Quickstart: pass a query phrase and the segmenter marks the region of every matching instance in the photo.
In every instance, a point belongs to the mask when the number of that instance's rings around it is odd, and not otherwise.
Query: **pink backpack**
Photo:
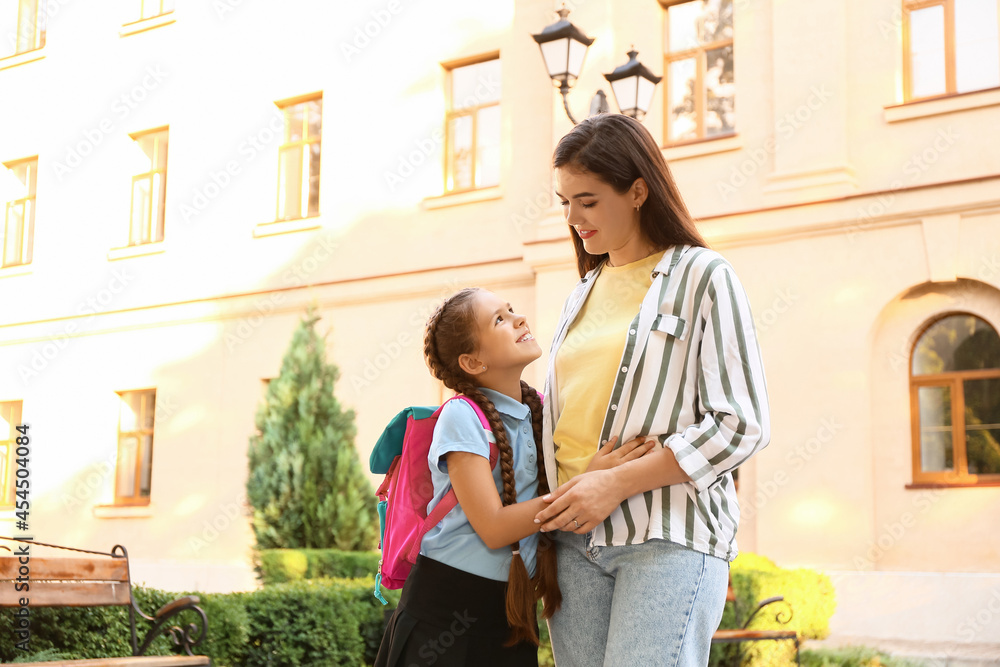
[[[379,588],[398,589],[402,587],[419,553],[423,536],[457,505],[457,499],[452,488],[428,515],[427,506],[433,497],[433,482],[427,460],[435,426],[444,404],[438,408],[417,406],[404,409],[391,420],[376,443],[370,458],[370,468],[373,473],[386,475],[377,492],[381,534],[380,548],[382,555],[376,577],[374,595],[384,604],[388,604]],[[448,400],[464,400],[473,407],[490,443],[490,460],[491,470],[496,465],[498,450],[487,418],[476,402],[462,394]]]

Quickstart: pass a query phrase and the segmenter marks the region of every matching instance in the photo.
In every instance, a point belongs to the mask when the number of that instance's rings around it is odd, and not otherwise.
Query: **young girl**
[[[556,581],[555,552],[547,536],[539,536],[534,517],[547,504],[540,498],[550,491],[544,475],[538,475],[543,462],[541,447],[542,405],[538,393],[520,378],[524,368],[542,354],[524,318],[491,291],[465,288],[444,302],[428,321],[423,350],[431,373],[449,388],[474,400],[487,416],[500,454],[495,469],[490,470],[488,439],[473,408],[461,400],[448,403],[438,418],[429,455],[435,494],[427,510],[431,510],[453,486],[460,504],[423,538],[420,554],[403,588],[400,603],[389,622],[375,667],[422,665],[537,666],[537,638],[536,600],[544,601],[543,617],[549,618],[562,601]],[[650,448],[637,441],[599,458],[597,465],[612,466],[645,453]]]

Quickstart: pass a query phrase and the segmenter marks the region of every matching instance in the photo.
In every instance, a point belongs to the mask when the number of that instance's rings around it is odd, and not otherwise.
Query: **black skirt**
[[[505,611],[506,583],[477,576],[420,555],[403,588],[399,605],[388,622],[374,667],[537,667],[537,647],[523,641],[512,648],[504,646],[510,633]]]

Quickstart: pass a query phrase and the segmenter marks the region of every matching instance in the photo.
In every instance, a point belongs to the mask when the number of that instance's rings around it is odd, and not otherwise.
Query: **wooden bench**
[[[207,618],[196,596],[183,596],[162,607],[152,616],[146,615],[139,607],[132,592],[128,556],[124,547],[116,545],[109,554],[0,537],[0,597],[0,607],[26,608],[29,620],[31,607],[74,607],[127,606],[129,610],[132,656],[100,659],[46,661],[21,664],[49,667],[59,666],[92,667],[180,667],[212,664],[207,656],[193,655],[191,649],[205,637],[207,630]],[[144,656],[152,641],[160,635],[169,636],[176,647],[180,647],[185,655],[165,656]],[[57,557],[36,555],[36,545],[86,554],[82,557]],[[186,610],[194,611],[197,622],[191,622],[184,628],[169,624],[174,617]],[[152,624],[139,644],[136,623],[136,614]],[[15,634],[19,628],[15,620]]]
[[[747,629],[750,623],[756,615],[769,605],[784,602],[783,596],[776,596],[760,601],[739,628],[735,629],[718,629],[713,635],[712,644],[733,643],[738,644],[750,641],[794,641],[796,664],[800,664],[799,651],[800,646],[798,634],[795,630],[784,630],[778,629],[756,630]],[[792,613],[790,605],[785,601],[786,609],[779,611],[775,614],[775,620],[782,624],[787,624],[791,619]],[[737,601],[730,578],[727,594],[726,603],[733,603],[735,610]]]

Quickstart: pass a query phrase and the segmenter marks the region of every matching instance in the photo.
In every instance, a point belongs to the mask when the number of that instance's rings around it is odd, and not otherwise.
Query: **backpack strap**
[[[495,468],[498,457],[498,450],[495,438],[486,415],[475,401],[465,395],[458,395],[448,399],[432,416],[436,420],[444,406],[452,400],[462,400],[472,406],[476,413],[484,430],[490,446],[489,460],[491,469]],[[441,521],[458,503],[457,497],[452,487],[428,515],[423,524],[419,534],[422,536]],[[410,561],[415,563],[421,544],[421,540],[415,540],[411,547],[408,557]]]

